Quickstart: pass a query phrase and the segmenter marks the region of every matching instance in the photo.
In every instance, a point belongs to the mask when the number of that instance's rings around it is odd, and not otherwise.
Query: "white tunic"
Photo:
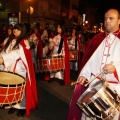
[[[76,36],[74,36],[69,38],[68,39],[68,43],[69,51],[76,50],[77,49],[78,51],[78,41],[77,44],[77,48],[75,48],[75,46],[76,42],[75,44]],[[73,61],[71,62],[70,63],[70,69],[77,71],[78,69],[78,62],[77,61]],[[68,54],[71,55],[72,55],[72,53]],[[77,52],[76,53],[77,55]]]
[[[119,94],[120,94],[120,80],[119,82],[120,78],[120,39],[113,34],[111,32],[102,42],[93,54],[86,64],[83,68],[79,75],[79,76],[83,76],[87,78],[88,82],[89,81],[93,78],[95,77],[92,75],[91,74],[97,75],[102,69],[105,65],[106,64],[108,64],[112,62],[112,63],[115,67],[118,75],[119,80],[116,79],[114,75],[115,74],[106,74],[105,76],[107,81],[111,81],[118,82],[117,84],[111,83],[109,83],[112,88]],[[117,114],[116,117],[113,119],[115,120],[119,119],[118,118]],[[93,82],[94,82],[99,79],[96,78]],[[81,120],[85,120],[84,116]],[[103,76],[98,76],[101,77]]]
[[[57,35],[52,39],[54,40],[50,43],[49,47],[54,47],[54,48],[51,55],[53,57],[57,57],[58,56],[58,51],[61,38],[61,36],[59,34]],[[63,81],[64,73],[63,71],[59,71],[55,73],[51,73],[50,76],[51,78],[56,77],[54,78],[62,79]],[[65,56],[63,55],[65,54],[64,47],[64,42],[62,48],[60,55],[59,53],[59,55]]]
[[[4,66],[3,70],[5,71],[14,72],[18,74],[19,75],[24,76],[22,77],[26,78],[26,70],[24,65],[21,59],[21,55],[20,52],[22,48],[19,44],[19,49],[13,50],[12,49],[15,43],[16,43],[16,39],[15,41],[14,38],[8,47],[6,51],[7,52],[2,52],[1,55],[3,57],[4,61]],[[22,102],[11,107],[19,108],[20,109],[24,109],[26,108],[25,99],[25,93],[22,101]],[[16,68],[15,66],[16,63]]]

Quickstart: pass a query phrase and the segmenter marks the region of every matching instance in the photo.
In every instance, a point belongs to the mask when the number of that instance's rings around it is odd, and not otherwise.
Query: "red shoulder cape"
[[[24,59],[22,59],[24,64],[25,64],[27,70],[26,83],[26,114],[29,118],[30,114],[30,111],[34,109],[37,109],[38,107],[38,99],[36,85],[36,80],[35,75],[34,68],[32,60],[32,57],[30,49],[27,49],[25,44],[24,42],[24,38],[20,43],[21,47],[22,46],[25,56],[27,63],[26,65],[26,61],[25,63]]]
[[[69,50],[67,42],[67,37],[63,35],[60,36],[62,37],[64,41],[65,53],[65,64],[64,77],[64,82],[65,84],[69,84],[70,82],[70,69],[69,56]]]

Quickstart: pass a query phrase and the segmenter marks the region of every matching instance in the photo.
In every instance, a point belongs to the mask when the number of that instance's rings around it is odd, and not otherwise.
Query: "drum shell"
[[[78,60],[78,51],[76,50],[70,50],[69,53],[69,59],[72,63],[73,60],[73,62]]]
[[[7,78],[6,74],[7,75],[9,76],[6,80],[9,79],[9,81],[13,81],[12,80],[10,76],[11,76],[13,77],[17,76],[17,79],[18,77],[21,81],[21,83],[11,82],[13,83],[6,84],[0,83],[0,105],[3,106],[9,106],[14,105],[22,101],[25,88],[26,83],[24,78],[21,76],[17,74],[12,73],[10,72],[0,71],[0,76],[2,75],[3,76],[4,74]],[[1,82],[1,78],[3,77],[0,77],[0,80]]]
[[[63,71],[65,68],[65,63],[64,65],[65,61],[64,63],[64,57],[62,56],[55,56],[53,57],[46,57],[41,59],[37,59],[37,67],[39,71],[39,72],[50,73],[59,71]]]
[[[102,115],[102,119],[110,120],[112,119],[110,115],[112,114],[114,116],[118,113],[120,108],[119,105],[119,104],[115,98],[116,94],[116,92],[111,94],[112,93],[108,90],[114,91],[112,90],[111,89],[109,85],[106,81],[102,80],[101,81],[97,81],[97,84],[94,84],[89,87],[80,97],[77,102],[77,104],[79,107],[79,108],[83,110],[86,115],[92,118],[101,118]],[[96,85],[97,87],[94,86]]]

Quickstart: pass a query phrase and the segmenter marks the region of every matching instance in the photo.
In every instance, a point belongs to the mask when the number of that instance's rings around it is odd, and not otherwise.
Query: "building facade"
[[[8,13],[19,13],[19,18],[18,22],[25,23],[29,23],[29,21],[31,25],[38,24],[42,25],[43,29],[45,24],[45,23],[49,23],[51,26],[61,21],[65,24],[69,26],[71,24],[70,19],[74,16],[76,16],[77,18],[78,13],[77,9],[79,0],[0,0],[0,19],[1,23],[5,23],[5,22],[9,24],[8,21]],[[33,8],[32,14],[29,13],[32,11],[28,12],[28,11],[31,6]]]

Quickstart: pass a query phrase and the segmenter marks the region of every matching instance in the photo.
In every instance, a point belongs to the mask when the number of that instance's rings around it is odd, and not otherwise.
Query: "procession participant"
[[[120,14],[118,10],[114,9],[110,9],[105,13],[104,20],[105,32],[95,35],[89,44],[86,51],[81,64],[81,70],[77,80],[81,83],[79,84],[77,84],[71,101],[70,106],[68,113],[67,120],[85,120],[86,118],[86,117],[83,113],[82,115],[82,110],[80,110],[76,104],[79,97],[81,96],[85,89],[84,84],[86,80],[88,81],[98,73],[102,70],[103,70],[107,73],[106,75],[106,79],[112,88],[113,87],[116,91],[119,96],[120,94],[120,89],[119,91],[120,85],[120,72],[119,74],[120,68],[120,31],[119,27],[120,21]],[[118,114],[112,119],[115,120],[119,120],[118,115]],[[95,78],[98,80],[100,79]],[[110,63],[113,62],[112,64]]]
[[[41,41],[41,36],[39,32],[38,33],[38,28],[36,27],[34,27],[33,32],[28,39],[30,43],[31,53],[32,51],[32,56],[35,68],[35,71],[38,72],[37,68],[36,59],[37,55],[37,51],[38,49],[37,50],[38,45]],[[41,49],[39,48],[41,50],[42,52],[42,47]]]
[[[7,28],[7,31],[5,41],[4,39],[3,43],[0,44],[0,50],[4,44],[5,44],[12,32],[12,28]]]
[[[41,37],[42,43],[43,53],[43,57],[46,57],[47,51],[48,53],[49,40],[52,36],[51,31],[49,28],[49,24],[47,22],[45,25],[45,29],[44,29],[42,34]]]
[[[55,57],[60,56],[60,55],[64,57],[64,63],[62,63],[66,66],[65,67],[64,71],[60,71],[53,73],[50,74],[50,78],[58,78],[60,80],[60,84],[62,85],[70,83],[70,72],[69,57],[69,51],[67,43],[67,40],[66,35],[65,37],[62,33],[62,27],[63,26],[59,25],[58,24],[57,29],[58,34],[54,36],[52,41],[49,45],[49,50],[51,51],[50,54],[51,57]]]
[[[6,44],[6,43],[9,38],[9,37],[13,32],[13,28],[9,27],[8,29],[7,27],[7,35],[3,43],[3,45]]]
[[[80,58],[80,54],[79,56],[80,52],[80,40],[78,36],[77,37],[77,32],[75,28],[73,28],[72,31],[71,35],[68,37],[68,45],[70,54],[69,54],[71,59],[73,59],[74,61],[70,61],[70,69],[77,71],[78,71],[78,65]],[[76,60],[75,61],[74,59],[75,55],[76,56]],[[72,53],[73,52],[75,53]]]
[[[26,36],[26,29],[24,25],[22,24],[16,24],[13,29],[13,33],[9,36],[9,38],[6,43],[2,48],[0,55],[0,65],[1,65],[5,66],[3,68],[4,71],[12,72],[24,77],[26,82],[26,85],[25,90],[23,96],[23,100],[19,103],[14,104],[16,105],[9,106],[10,108],[8,112],[8,114],[11,114],[17,111],[17,116],[24,116],[26,112],[27,117],[28,116],[30,116],[30,111],[34,109],[37,109],[38,105],[37,91],[36,86],[36,81],[34,69],[33,64],[32,57],[30,49],[29,43]]]
[[[86,47],[85,40],[86,40],[83,32],[81,31],[79,31],[78,36],[80,42],[80,46],[79,55],[80,56],[79,58],[79,62],[78,69],[79,67],[78,72],[79,74],[80,70],[80,64],[82,60]]]
[[[45,25],[45,30],[44,28],[43,32],[41,36],[41,39],[44,45],[42,46],[45,47],[45,45],[49,43],[49,38],[52,37],[51,32],[51,30],[49,28],[49,24],[47,22]]]
[[[7,36],[7,25],[3,24],[2,24],[2,26],[0,30],[0,44],[2,44]]]

